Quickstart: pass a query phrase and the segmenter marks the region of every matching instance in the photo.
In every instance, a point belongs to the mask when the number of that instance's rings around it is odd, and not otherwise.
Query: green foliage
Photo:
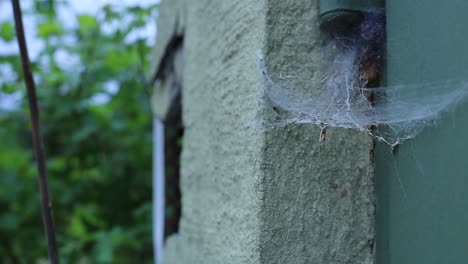
[[[50,21],[38,25],[38,29],[37,27],[38,32],[38,36],[41,38],[47,38],[53,36],[59,36],[64,33],[62,32],[64,31],[61,24],[58,22],[54,21]]]
[[[38,20],[37,37],[45,43],[44,48],[32,62],[37,84],[43,134],[48,162],[49,182],[60,253],[62,263],[152,263],[151,222],[151,115],[148,100],[145,72],[148,67],[147,56],[151,47],[142,39],[128,40],[127,35],[151,22],[155,5],[148,8],[133,7],[118,11],[113,5],[105,5],[96,16],[85,14],[76,14],[77,27],[68,29],[56,16],[55,8],[66,3],[55,1],[36,1],[35,5],[26,14]],[[26,95],[18,55],[0,57],[0,67],[11,67],[17,76],[0,82],[0,96],[18,93],[23,97],[15,110],[0,110],[0,253],[0,263],[35,263],[47,257],[46,244],[42,225],[35,163],[33,155]],[[10,41],[15,37],[11,21],[0,21],[0,39]],[[119,25],[113,33],[102,29],[112,23]]]
[[[0,24],[0,38],[7,42],[12,41],[14,38],[14,27],[12,23],[7,21],[6,21]]]

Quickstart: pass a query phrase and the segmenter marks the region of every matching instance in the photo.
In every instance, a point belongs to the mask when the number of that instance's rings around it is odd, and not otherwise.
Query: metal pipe
[[[163,258],[164,229],[165,213],[165,169],[164,162],[165,164],[164,151],[164,123],[159,118],[155,117],[153,123],[153,234],[154,254],[155,264],[162,264]]]
[[[320,23],[322,27],[340,27],[348,25],[360,20],[363,12],[373,11],[384,8],[385,3],[384,0],[320,0],[320,17]]]

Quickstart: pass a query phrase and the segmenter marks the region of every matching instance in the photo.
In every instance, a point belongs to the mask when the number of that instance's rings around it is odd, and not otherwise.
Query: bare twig
[[[32,135],[37,163],[39,183],[41,199],[43,222],[47,240],[49,259],[51,264],[59,264],[52,213],[52,204],[48,192],[48,185],[45,152],[44,154],[43,144],[40,131],[39,112],[37,102],[35,83],[33,77],[31,69],[22,20],[22,15],[19,0],[12,0],[13,9],[15,21],[15,26],[20,53],[22,64],[25,83],[26,84],[32,127]]]

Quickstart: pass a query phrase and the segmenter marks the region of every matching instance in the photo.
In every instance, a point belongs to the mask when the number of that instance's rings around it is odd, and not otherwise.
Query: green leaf
[[[97,261],[100,263],[111,263],[113,259],[114,252],[115,246],[114,242],[112,238],[113,233],[112,232],[107,232],[101,231],[96,234],[95,237],[97,243],[96,244],[95,252]]]
[[[86,227],[80,214],[74,214],[70,221],[69,228],[68,232],[73,236],[79,238],[86,239],[89,235],[87,232]]]
[[[138,56],[133,52],[123,52],[115,50],[108,50],[110,51],[106,52],[104,60],[105,66],[112,70],[116,72],[120,70],[131,69],[133,64],[134,66],[138,61]]]
[[[93,30],[98,28],[98,24],[97,20],[94,16],[83,14],[85,15],[79,15],[77,19],[80,27],[80,31],[83,33],[88,31]]]
[[[50,22],[43,23],[38,25],[38,36],[41,38],[48,38],[52,36],[58,36],[63,34],[64,33],[62,25],[57,22],[53,21],[48,21]]]
[[[0,24],[0,38],[7,42],[9,42],[13,40],[15,36],[14,28],[13,24],[7,21],[8,22],[2,22],[4,23]]]
[[[6,94],[11,94],[17,91],[17,87],[13,84],[6,83],[2,84],[1,88],[1,92],[8,93]]]

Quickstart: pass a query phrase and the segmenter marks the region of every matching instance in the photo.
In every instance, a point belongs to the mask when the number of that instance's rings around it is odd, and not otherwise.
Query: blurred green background
[[[140,30],[153,21],[157,5],[116,7],[111,4],[103,5],[96,14],[69,13],[67,18],[74,23],[65,23],[58,19],[57,10],[68,5],[67,1],[36,1],[23,11],[25,16],[33,21],[36,34],[34,38],[41,40],[40,51],[31,59],[37,87],[41,116],[42,130],[48,162],[48,173],[61,263],[152,263],[151,192],[152,115],[149,104],[149,85],[146,79],[150,46],[146,38],[137,36],[129,37],[134,32]],[[0,263],[42,263],[47,260],[47,251],[41,216],[36,167],[34,160],[27,103],[18,54],[0,55],[0,98],[9,106],[0,108]],[[0,17],[0,40],[4,43],[16,43],[12,18]]]

